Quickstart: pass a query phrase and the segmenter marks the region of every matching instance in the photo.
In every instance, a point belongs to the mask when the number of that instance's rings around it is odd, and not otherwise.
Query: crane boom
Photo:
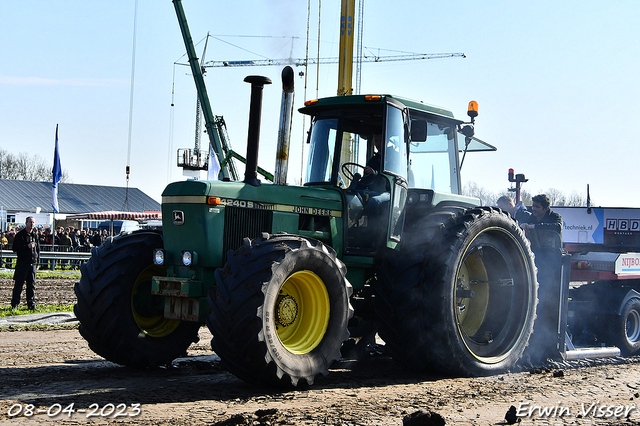
[[[339,64],[339,57],[328,57],[322,58],[297,59],[293,58],[279,59],[251,60],[239,60],[229,61],[217,60],[205,62],[204,67],[236,67],[259,66],[278,66],[291,65],[295,66]],[[414,54],[408,54],[384,56],[370,55],[366,55],[361,58],[362,62],[376,62],[399,61],[439,59],[455,57],[466,57],[464,53],[444,53],[424,54],[416,53]],[[189,64],[180,64],[184,66]]]

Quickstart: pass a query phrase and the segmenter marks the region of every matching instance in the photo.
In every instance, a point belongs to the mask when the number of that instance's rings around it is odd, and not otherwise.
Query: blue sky
[[[375,53],[377,49],[422,53],[464,52],[466,58],[363,64],[362,92],[396,94],[451,109],[458,118],[465,118],[469,100],[480,103],[475,135],[498,148],[497,152],[468,155],[462,170],[463,183],[471,181],[493,192],[508,188],[507,171],[510,167],[530,178],[524,189],[535,194],[553,186],[567,194],[576,191],[584,195],[588,183],[596,205],[640,207],[640,198],[636,193],[638,137],[634,132],[638,113],[640,58],[637,24],[640,2],[553,1],[519,2],[508,1],[386,2],[366,1],[363,45]],[[129,132],[129,102],[135,1],[26,0],[3,3],[0,21],[0,94],[0,147],[12,152],[33,152],[52,163],[55,127],[58,123],[62,165],[74,183],[124,186]],[[173,66],[176,61],[184,62],[184,46],[171,0],[138,0],[138,7],[129,186],[139,188],[157,200],[168,182],[184,178],[176,165],[176,149],[194,146],[196,93],[188,67]],[[195,43],[211,33],[206,60],[304,58],[308,2],[299,0],[239,1],[234,2],[183,0],[183,4]],[[214,113],[225,117],[233,149],[245,155],[250,86],[242,81],[247,74],[268,75],[275,83],[265,89],[259,163],[265,169],[273,171],[281,93],[279,67],[208,69],[206,81]],[[321,6],[321,57],[338,55],[340,0],[323,0]],[[337,87],[337,65],[309,69],[306,98],[335,95]],[[300,178],[302,117],[296,112],[291,149],[290,182]],[[318,2],[311,0],[310,55],[317,53]],[[295,98],[298,108],[305,99],[304,79],[297,77]],[[200,55],[204,44],[196,46]]]

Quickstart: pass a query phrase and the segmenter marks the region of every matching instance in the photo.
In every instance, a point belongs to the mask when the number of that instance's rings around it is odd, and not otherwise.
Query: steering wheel
[[[354,174],[349,168],[349,166],[357,167],[362,169],[363,171],[362,175],[364,175],[364,171],[365,167],[357,163],[351,162],[347,162],[342,164],[341,169],[342,172],[345,177],[349,180],[353,180],[354,178]]]
[[[348,188],[352,189],[366,189],[376,181],[380,176],[372,173],[370,174],[364,174],[365,166],[356,163],[348,162],[341,165],[341,170],[345,177],[352,181]],[[358,167],[363,169],[364,176],[362,176],[358,173],[354,174],[348,168],[348,166],[353,166]]]

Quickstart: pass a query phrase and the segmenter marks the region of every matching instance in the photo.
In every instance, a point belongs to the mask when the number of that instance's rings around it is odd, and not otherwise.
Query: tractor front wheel
[[[231,372],[245,381],[271,385],[297,385],[301,378],[311,385],[318,374],[327,375],[330,364],[340,358],[341,344],[350,337],[346,327],[353,311],[348,300],[353,289],[345,277],[346,269],[333,250],[316,240],[285,234],[266,235],[253,241],[245,238],[243,246],[230,256],[227,264],[216,272],[216,287],[210,292],[209,301],[211,308],[208,324],[213,335],[212,348]]]
[[[92,255],[89,261],[81,266],[81,278],[74,288],[78,300],[73,310],[80,323],[79,331],[94,352],[112,362],[132,367],[145,368],[168,364],[174,359],[185,354],[190,344],[197,341],[200,324],[163,318],[163,304],[161,298],[150,293],[152,276],[165,274],[163,268],[153,265],[152,260],[153,249],[162,247],[162,236],[154,232],[135,232],[130,234],[119,236],[92,250]]]

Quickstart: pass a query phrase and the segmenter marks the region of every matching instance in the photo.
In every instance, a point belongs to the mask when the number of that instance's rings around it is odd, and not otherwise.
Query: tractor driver
[[[365,175],[361,184],[367,188],[360,191],[362,193],[368,213],[379,218],[385,211],[385,206],[390,200],[390,192],[387,188],[387,183],[386,179],[379,175],[382,166],[381,162],[382,136],[380,133],[375,133],[372,137],[376,151],[372,157],[368,160],[364,172]]]
[[[367,162],[367,164],[364,170],[365,175],[377,175],[381,168],[381,151],[382,137],[378,132],[372,136],[375,149],[376,150],[374,154]]]

